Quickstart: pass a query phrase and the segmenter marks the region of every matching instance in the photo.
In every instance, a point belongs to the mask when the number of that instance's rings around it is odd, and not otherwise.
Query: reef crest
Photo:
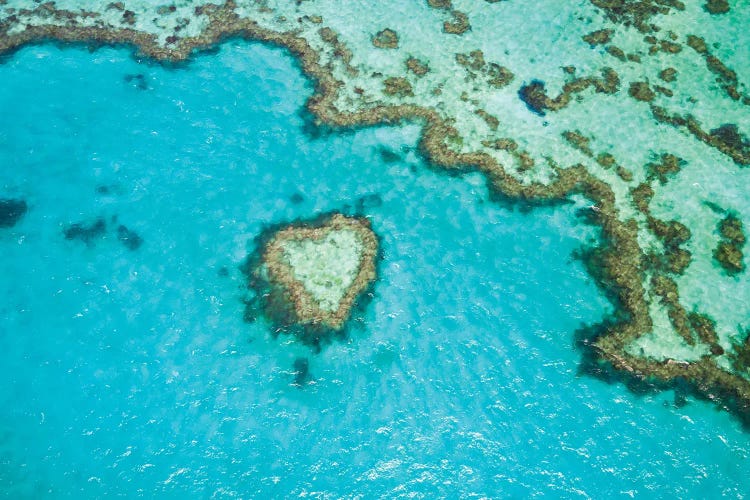
[[[256,259],[257,265],[251,272],[255,279],[254,286],[261,295],[270,298],[264,302],[265,313],[268,317],[285,326],[295,324],[299,326],[340,330],[349,318],[353,306],[360,295],[376,278],[375,262],[378,251],[378,241],[367,219],[335,214],[325,220],[309,224],[301,223],[290,225],[269,235],[266,243],[259,250],[261,259]]]

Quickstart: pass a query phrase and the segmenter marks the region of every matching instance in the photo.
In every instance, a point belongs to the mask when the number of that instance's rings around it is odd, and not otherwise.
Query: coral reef
[[[334,214],[319,220],[305,223],[300,222],[278,229],[272,228],[259,238],[259,245],[248,269],[251,286],[263,300],[263,313],[280,328],[299,327],[306,331],[342,330],[359,296],[375,281],[378,240],[370,228],[367,219]]]
[[[75,240],[83,242],[88,246],[92,246],[95,240],[101,238],[105,235],[107,227],[106,222],[103,217],[99,217],[89,223],[75,223],[70,225],[64,229],[63,234],[66,240]]]
[[[27,211],[28,209],[27,203],[23,200],[17,199],[0,199],[0,228],[9,228],[15,226]]]
[[[143,239],[134,231],[130,229],[123,225],[119,225],[117,229],[117,235],[120,242],[129,250],[134,251],[138,249],[143,243]]]
[[[721,238],[718,245],[713,254],[715,259],[726,272],[730,275],[737,275],[745,270],[743,250],[746,241],[746,237],[743,231],[743,225],[740,219],[733,214],[729,214],[718,224],[718,230]]]
[[[380,31],[373,37],[372,42],[375,47],[386,49],[394,49],[398,47],[398,43],[399,39],[397,33],[390,29],[387,28],[381,31]]]
[[[306,106],[316,126],[345,127],[414,121],[424,126],[419,148],[435,165],[453,173],[476,169],[484,174],[495,199],[531,205],[582,195],[592,202],[586,218],[602,227],[602,245],[580,253],[585,265],[615,307],[613,318],[579,333],[583,371],[606,379],[658,387],[689,383],[697,395],[716,401],[750,423],[750,390],[747,294],[740,270],[729,280],[714,259],[738,270],[743,263],[734,224],[718,228],[721,242],[705,243],[705,203],[731,206],[740,221],[750,216],[750,205],[735,188],[749,182],[750,149],[747,90],[741,55],[725,47],[747,47],[746,30],[708,29],[736,14],[724,0],[684,3],[678,0],[591,0],[572,4],[545,3],[548,12],[526,2],[476,1],[470,9],[449,0],[429,0],[420,8],[431,15],[419,37],[411,36],[414,8],[400,3],[264,2],[242,5],[230,0],[218,4],[186,1],[167,7],[131,0],[73,10],[26,0],[0,2],[0,54],[39,40],[133,44],[142,56],[174,65],[230,36],[258,40],[286,47],[316,86]],[[286,292],[271,279],[265,305],[277,325],[338,323],[319,307],[306,310],[306,318],[284,308]],[[715,294],[711,279],[727,281],[725,294]],[[516,22],[536,15],[537,23]]]
[[[707,0],[704,7],[706,11],[712,14],[716,15],[720,14],[724,14],[730,11],[730,8],[728,0]]]

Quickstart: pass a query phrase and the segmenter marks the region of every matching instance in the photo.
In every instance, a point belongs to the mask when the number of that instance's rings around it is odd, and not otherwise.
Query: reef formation
[[[602,245],[580,252],[589,270],[616,307],[614,315],[601,324],[577,333],[586,371],[607,378],[651,387],[690,386],[697,395],[716,401],[750,423],[750,376],[748,356],[750,285],[745,270],[742,227],[750,215],[750,200],[744,188],[750,180],[750,88],[750,34],[750,10],[725,1],[631,0],[546,1],[542,2],[450,0],[360,2],[334,1],[276,1],[207,3],[186,0],[158,5],[142,0],[117,1],[83,9],[73,0],[39,3],[29,0],[0,0],[0,54],[39,40],[134,44],[143,57],[176,63],[231,36],[263,41],[287,47],[316,86],[306,106],[319,125],[338,127],[414,121],[424,125],[420,148],[434,164],[453,172],[481,170],[497,199],[532,205],[572,197],[585,197],[591,202],[587,219],[602,227]]]
[[[260,299],[262,310],[277,328],[298,333],[303,340],[311,340],[317,344],[326,333],[341,331],[349,318],[357,300],[376,278],[376,258],[378,254],[378,241],[366,218],[349,217],[336,213],[311,222],[298,222],[279,229],[271,228],[258,239],[258,246],[249,260],[247,274],[251,277],[250,285]]]
[[[27,204],[24,200],[16,199],[0,199],[0,228],[9,228],[15,226],[18,222],[28,210]]]

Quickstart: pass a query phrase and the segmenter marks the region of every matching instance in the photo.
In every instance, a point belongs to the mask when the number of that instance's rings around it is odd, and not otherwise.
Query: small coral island
[[[250,287],[258,294],[259,304],[265,316],[281,330],[299,333],[302,340],[318,344],[323,333],[334,333],[342,330],[359,298],[376,278],[376,258],[378,254],[378,240],[367,219],[360,217],[348,217],[337,213],[311,222],[297,223],[282,227],[269,229],[261,236],[255,253],[249,260]]]

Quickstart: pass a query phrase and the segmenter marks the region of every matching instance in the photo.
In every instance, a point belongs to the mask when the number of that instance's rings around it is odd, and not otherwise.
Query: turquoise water
[[[450,177],[430,168],[415,150],[418,127],[378,128],[316,137],[307,133],[299,109],[313,90],[284,51],[236,41],[174,69],[139,63],[124,49],[63,49],[48,45],[25,48],[0,65],[0,198],[25,199],[29,210],[13,228],[0,229],[0,367],[0,489],[7,497],[190,496],[204,497],[335,496],[634,496],[743,496],[750,488],[750,438],[729,415],[695,400],[677,409],[673,393],[637,396],[620,387],[577,375],[580,354],[573,342],[575,329],[598,321],[612,309],[570,253],[597,236],[575,216],[581,205],[567,204],[526,213],[492,204],[480,176]],[[374,298],[348,336],[316,353],[288,337],[275,337],[265,322],[243,323],[246,288],[240,269],[255,236],[268,224],[310,217],[332,210],[362,211],[382,239],[383,258]],[[309,359],[311,382],[301,389],[294,385],[293,365],[297,358]],[[143,240],[140,246],[120,240],[122,225]]]

